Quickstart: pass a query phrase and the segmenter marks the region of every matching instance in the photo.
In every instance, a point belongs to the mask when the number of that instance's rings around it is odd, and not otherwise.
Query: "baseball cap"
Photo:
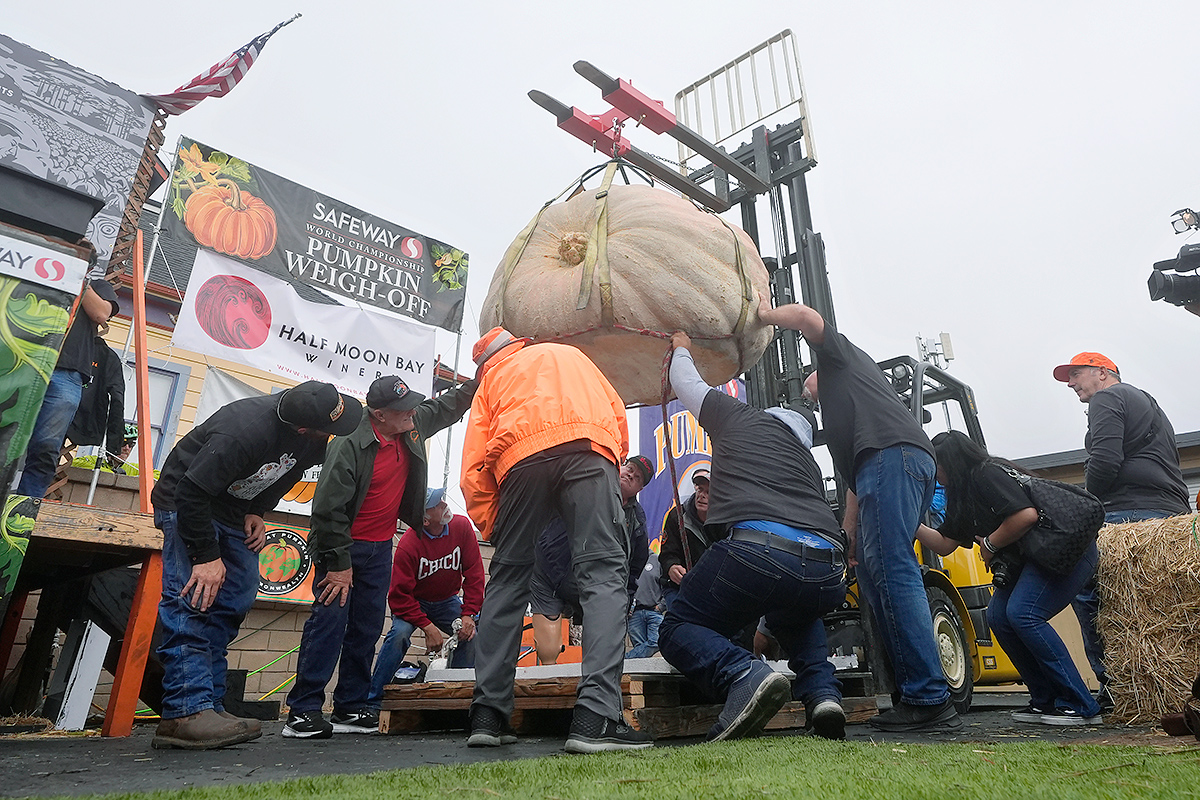
[[[1053,371],[1053,377],[1060,382],[1068,382],[1070,378],[1069,372],[1073,367],[1080,366],[1103,367],[1114,373],[1119,377],[1119,370],[1113,361],[1100,353],[1090,352],[1083,352],[1074,356],[1068,364],[1056,366]]]
[[[296,426],[318,430],[335,435],[347,435],[355,430],[362,417],[362,407],[360,402],[352,396],[339,393],[333,385],[317,381],[306,381],[285,391],[279,400],[278,415],[282,421]]]
[[[428,488],[426,492],[426,496],[424,508],[428,510],[432,508],[442,501],[445,492],[445,488]]]
[[[692,476],[692,481],[694,485],[701,482],[710,483],[710,469],[702,468],[695,471]]]
[[[652,478],[654,474],[653,464],[647,456],[639,455],[629,457],[626,461],[627,464],[631,464],[637,467],[642,478],[643,485],[647,484]]]
[[[426,399],[424,395],[409,388],[401,377],[393,375],[379,378],[372,382],[366,395],[366,405],[372,409],[390,409],[400,411],[407,411],[413,409]]]

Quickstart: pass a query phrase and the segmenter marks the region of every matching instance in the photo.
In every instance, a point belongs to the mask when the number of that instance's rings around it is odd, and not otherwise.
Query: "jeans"
[[[1099,599],[1094,576],[1071,602],[1072,607],[1080,626],[1086,656],[1098,682],[1102,684],[1107,683],[1108,678],[1104,661],[1104,646],[1098,632],[1097,621],[1099,606]],[[1174,515],[1170,512],[1153,509],[1136,509],[1105,512],[1105,524],[1116,524],[1166,518]]]
[[[367,700],[367,707],[379,711],[384,687],[390,684],[410,645],[411,636],[416,629],[414,624],[397,616],[393,616],[393,623],[384,640],[377,657],[371,679],[370,691]],[[462,616],[462,603],[457,594],[440,601],[418,601],[422,611],[432,623],[448,635],[453,626],[453,622]],[[474,639],[459,642],[455,649],[449,667],[455,669],[469,669],[474,667]]]
[[[163,532],[163,574],[159,618],[162,628],[162,637],[158,653],[164,669],[162,719],[171,719],[190,715],[207,709],[222,710],[226,684],[227,650],[257,594],[259,585],[259,558],[245,544],[245,531],[214,520],[212,524],[226,572],[225,580],[208,611],[201,612],[179,593],[191,577],[192,567],[186,548],[178,533],[176,512],[155,510],[154,522]]]
[[[652,656],[658,649],[659,629],[663,618],[663,614],[653,609],[643,608],[634,610],[627,623],[628,634],[632,648],[626,653],[625,658],[644,658]]]
[[[392,567],[392,543],[390,539],[379,542],[353,540],[350,552],[353,585],[345,607],[336,602],[326,605],[314,600],[309,618],[304,625],[298,658],[295,682],[285,701],[292,712],[321,711],[325,701],[325,689],[337,667],[339,676],[333,695],[334,712],[351,713],[368,708],[368,698],[371,682],[371,666],[386,614]],[[314,591],[327,572],[319,567],[315,574]]]
[[[933,457],[917,446],[901,444],[872,452],[862,460],[855,477],[859,510],[857,544],[859,588],[872,613],[892,665],[902,703],[924,706],[942,704],[950,695],[936,643],[931,614],[913,543],[918,524],[931,502],[935,487],[935,463]]]
[[[1087,689],[1064,643],[1048,621],[1065,608],[1094,575],[1098,559],[1098,551],[1094,543],[1076,565],[1070,575],[1062,576],[1047,572],[1030,561],[1025,564],[1015,585],[996,589],[987,610],[987,621],[996,639],[1011,659],[1029,689],[1031,706],[1043,709],[1069,708],[1086,717],[1100,713],[1098,704]]]
[[[839,552],[831,564],[751,542],[720,540],[711,546],[683,579],[678,595],[663,619],[659,639],[660,652],[669,663],[714,697],[725,699],[734,681],[752,665],[754,654],[730,640],[765,614],[767,624],[788,656],[789,666],[796,675],[794,693],[809,708],[824,700],[841,700],[841,686],[828,659],[829,652],[822,617],[845,600],[845,559]]]
[[[15,493],[36,498],[43,498],[56,473],[61,449],[71,422],[79,406],[84,380],[83,374],[74,370],[56,369],[52,374],[27,448],[25,466],[18,486]]]

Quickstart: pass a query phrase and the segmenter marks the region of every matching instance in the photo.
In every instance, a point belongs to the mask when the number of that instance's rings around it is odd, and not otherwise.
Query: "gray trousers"
[[[507,474],[500,488],[500,506],[490,542],[494,547],[475,643],[476,675],[473,703],[493,708],[509,719],[513,711],[515,673],[534,564],[534,547],[539,534],[554,516],[561,516],[567,527],[573,574],[580,588],[580,604],[583,614],[582,675],[577,692],[577,704],[612,720],[622,717],[621,680],[627,610],[628,546],[624,532],[617,467],[606,458],[592,451],[565,450],[562,446],[523,459]]]

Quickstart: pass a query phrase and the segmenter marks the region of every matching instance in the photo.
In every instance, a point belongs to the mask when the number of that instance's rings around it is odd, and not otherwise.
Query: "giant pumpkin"
[[[683,329],[693,340],[692,352],[701,375],[712,385],[724,383],[757,363],[771,338],[772,329],[758,321],[758,298],[768,296],[768,275],[759,254],[746,233],[665,190],[635,185],[581,192],[568,201],[546,207],[512,245],[494,276],[480,316],[480,331],[501,325],[517,336],[572,344],[584,351],[612,383],[627,405],[660,403],[662,362],[672,332]]]
[[[186,226],[200,244],[225,254],[245,259],[258,259],[270,253],[276,244],[277,230],[275,212],[263,200],[238,187],[232,180],[218,178],[217,183],[203,186],[191,194],[186,201],[184,219]]]

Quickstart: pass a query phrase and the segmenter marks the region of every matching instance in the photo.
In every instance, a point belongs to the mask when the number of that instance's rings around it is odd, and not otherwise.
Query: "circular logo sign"
[[[251,350],[263,345],[269,333],[272,315],[269,302],[261,289],[249,281],[234,275],[217,275],[208,280],[197,290],[195,304],[197,320],[203,331],[216,342],[230,348]]]
[[[303,537],[293,531],[282,529],[269,529],[267,533],[267,541],[259,555],[260,582],[259,587],[261,593],[269,595],[285,595],[295,590],[305,581],[313,566],[307,544]]]

